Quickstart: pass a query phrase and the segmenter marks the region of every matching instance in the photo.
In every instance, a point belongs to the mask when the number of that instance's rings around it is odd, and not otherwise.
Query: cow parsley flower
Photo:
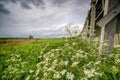
[[[93,72],[95,71],[91,70],[93,71],[89,70],[84,70],[84,74],[89,78],[90,78],[94,76]]]
[[[62,77],[61,76],[59,72],[55,72],[54,76],[53,74],[54,79],[58,79]]]
[[[97,65],[101,63],[101,61],[98,61],[93,64],[96,65]]]
[[[78,43],[75,42],[73,42],[72,45],[74,46]]]
[[[60,72],[63,76],[66,72],[66,70],[63,70]]]
[[[73,67],[79,64],[78,62],[74,62],[71,66]]]
[[[30,80],[30,76],[29,74],[25,80]]]
[[[29,73],[33,73],[34,71],[33,70],[29,70]]]
[[[112,70],[115,74],[116,73],[119,71],[117,67],[116,66],[112,66]]]
[[[43,75],[44,77],[48,75],[47,74],[46,71]]]
[[[120,59],[115,59],[115,63],[120,63]]]
[[[64,45],[65,47],[69,47],[69,43],[65,43]]]
[[[74,77],[74,73],[73,75],[70,71],[70,73],[68,72],[66,76],[68,78],[66,79],[73,80],[75,76]]]
[[[67,66],[69,62],[67,61],[64,62],[65,66]]]
[[[35,80],[39,80],[39,77],[36,77]]]
[[[89,80],[86,78],[87,77],[80,79],[82,80]]]
[[[36,76],[39,74],[40,70],[38,69],[36,72]]]
[[[54,71],[55,67],[56,66],[53,66],[49,68],[48,67],[47,71]]]

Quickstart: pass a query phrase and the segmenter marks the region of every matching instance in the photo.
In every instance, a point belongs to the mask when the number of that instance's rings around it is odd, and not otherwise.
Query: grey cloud
[[[22,7],[27,9],[31,9],[32,7],[31,8],[29,4],[32,3],[34,6],[43,8],[44,3],[43,0],[21,0],[20,3]]]
[[[0,13],[10,14],[8,13],[10,13],[9,10],[6,9],[3,4],[0,3]]]
[[[20,3],[23,8],[27,9],[31,9],[31,8],[27,2],[23,1],[20,2]]]
[[[69,1],[71,0],[52,0],[53,5],[57,5],[60,6]]]
[[[61,6],[68,2],[72,1],[72,3],[78,5],[78,6],[83,5],[90,2],[90,0],[51,0],[54,6],[55,5]],[[70,7],[72,5],[67,6]]]
[[[8,2],[16,3],[17,1],[21,1],[19,0],[0,0],[0,2],[1,2],[10,3]]]
[[[36,6],[44,5],[44,4],[43,0],[25,0],[29,3],[31,3]]]
[[[37,7],[43,5],[44,5],[44,4],[43,0],[0,0],[0,2],[8,3],[11,2],[13,3],[20,2],[21,6],[26,9],[31,9],[30,5],[28,4],[31,3],[35,6]]]
[[[80,5],[88,3],[90,3],[90,0],[76,0],[76,2]]]

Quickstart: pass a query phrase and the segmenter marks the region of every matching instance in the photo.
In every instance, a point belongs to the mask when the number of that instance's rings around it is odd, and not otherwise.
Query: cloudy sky
[[[64,29],[64,25],[68,24],[68,23],[74,26],[79,26],[81,31],[85,18],[87,14],[87,12],[90,6],[90,0],[0,0],[0,37],[29,37],[27,36],[32,35],[35,37],[47,38],[50,37],[63,37],[65,33]]]

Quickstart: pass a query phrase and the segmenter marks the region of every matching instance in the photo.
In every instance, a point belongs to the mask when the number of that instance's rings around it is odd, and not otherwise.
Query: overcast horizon
[[[57,38],[62,37],[66,34],[64,30],[64,25],[69,24],[70,24],[73,26],[79,26],[79,30],[81,31],[84,24],[85,19],[87,15],[87,13],[90,7],[90,0],[0,0],[0,37],[29,37],[27,36],[32,35],[36,38]]]

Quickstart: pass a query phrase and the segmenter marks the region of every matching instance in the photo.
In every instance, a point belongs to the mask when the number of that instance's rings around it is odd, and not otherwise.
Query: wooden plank
[[[90,35],[90,43],[92,43],[94,35],[95,23],[95,0],[93,0],[92,4],[91,5],[91,23],[90,21],[91,25],[90,23],[91,30]]]
[[[112,53],[112,50],[114,41],[114,37],[116,30],[117,22],[117,18],[115,18],[111,21],[110,22],[110,23],[106,25],[106,30],[105,31],[106,35],[105,36],[105,40],[109,41],[108,42],[108,52],[111,53]]]
[[[120,13],[120,3],[115,7],[117,8],[115,8],[109,13],[102,18],[97,24],[98,26],[103,27],[106,25],[115,17]]]
[[[98,19],[103,12],[103,9],[98,15],[96,18],[96,21]]]
[[[106,26],[102,27],[101,31],[100,42],[99,52],[98,59],[100,59],[102,54],[103,54],[104,50],[103,52],[104,45],[105,35],[105,27]],[[107,15],[108,12],[109,0],[105,0],[105,4],[104,7],[105,5],[104,10],[104,16]]]

